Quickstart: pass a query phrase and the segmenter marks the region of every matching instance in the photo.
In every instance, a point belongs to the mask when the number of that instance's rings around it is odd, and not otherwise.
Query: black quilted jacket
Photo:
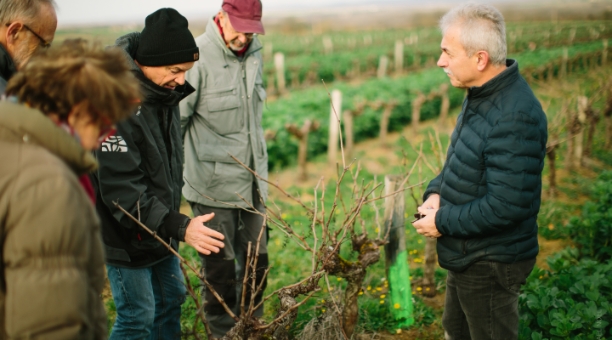
[[[435,219],[437,228],[443,236],[438,239],[437,248],[440,266],[449,270],[460,272],[476,261],[487,260],[508,263],[535,258],[538,253],[537,220],[541,198],[541,173],[544,165],[547,137],[547,121],[540,104],[524,79],[520,76],[517,62],[509,59],[506,70],[482,86],[469,89],[454,131],[443,170],[429,185],[424,195],[424,199],[434,192],[441,195],[440,207]]]

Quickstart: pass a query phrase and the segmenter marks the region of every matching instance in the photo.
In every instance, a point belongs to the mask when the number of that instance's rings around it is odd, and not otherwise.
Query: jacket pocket
[[[206,103],[206,108],[198,112],[205,111],[203,115],[208,126],[215,132],[220,135],[225,135],[240,132],[244,125],[244,119],[242,116],[240,108],[241,105],[237,89],[232,87],[211,91],[209,91],[204,94],[203,102]]]
[[[237,163],[214,162],[214,169],[208,187],[211,197],[222,202],[242,202],[241,197],[251,202],[253,176],[249,171],[239,164]]]

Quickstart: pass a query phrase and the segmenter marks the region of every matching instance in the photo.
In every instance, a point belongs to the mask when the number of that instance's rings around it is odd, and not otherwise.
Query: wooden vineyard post
[[[402,41],[398,39],[395,43],[394,58],[395,73],[401,74],[403,72],[404,54],[404,45]]]
[[[609,40],[605,39],[603,41],[602,59],[602,66],[606,66],[608,57],[608,50],[607,52],[608,46],[608,41]]]
[[[612,82],[608,82],[608,96],[606,106],[603,114],[605,122],[605,126],[606,136],[605,140],[604,149],[606,150],[610,150],[612,145]]]
[[[429,297],[434,297],[437,293],[435,281],[435,269],[437,261],[437,254],[436,250],[437,242],[437,238],[427,238],[426,241],[424,253],[424,257],[425,261],[424,266],[422,286],[422,295]]]
[[[294,124],[286,124],[285,127],[288,132],[297,138],[299,142],[298,151],[298,157],[299,179],[303,181],[307,180],[308,176],[307,171],[307,153],[308,137],[309,133],[318,130],[319,124],[316,120],[312,123],[310,120],[306,120],[300,129]]]
[[[356,117],[362,114],[367,104],[366,100],[359,100],[354,103],[355,107],[353,111],[349,110],[345,110],[343,113],[343,121],[344,135],[346,142],[345,149],[345,153],[347,156],[351,156],[353,151],[354,143],[353,121],[354,117]]]
[[[289,68],[290,69],[291,83],[291,88],[294,89],[294,90],[299,88],[300,84],[299,76],[301,67],[299,66],[294,66]]]
[[[560,77],[564,77],[567,75],[568,63],[568,51],[567,47],[564,47],[563,49],[563,53],[562,64],[560,70]]]
[[[575,150],[575,136],[580,128],[576,113],[571,111],[572,110],[567,110],[567,120],[566,130],[568,134],[566,155],[565,160],[565,168],[569,171],[574,169],[575,161],[574,163]]]
[[[411,326],[414,322],[412,296],[407,254],[405,238],[405,226],[404,221],[405,205],[404,194],[401,192],[385,198],[384,227],[383,234],[386,238],[388,242],[385,246],[385,259],[387,279],[389,283],[390,299],[390,311],[394,319],[397,323],[398,328]],[[385,195],[389,195],[398,190],[403,178],[399,176],[385,176]]]
[[[339,138],[339,127],[342,109],[341,110],[342,102],[342,93],[338,90],[333,90],[331,94],[332,100],[330,111],[329,131],[328,148],[328,163],[333,166],[336,162],[338,150]]]
[[[274,94],[276,93],[275,84],[274,86],[275,78],[275,71],[273,70],[267,70],[266,73],[266,80],[267,84],[266,88],[266,92],[269,96]]]
[[[279,95],[283,95],[287,92],[286,87],[285,73],[284,58],[284,54],[279,52],[274,54],[274,62],[276,70],[277,88]]]
[[[412,114],[411,121],[412,129],[414,134],[417,134],[418,132],[420,117],[420,111],[422,106],[425,102],[427,98],[426,97],[425,95],[420,92],[419,92],[417,96],[412,102]]]
[[[398,104],[397,100],[390,100],[382,105],[383,111],[381,118],[380,129],[379,136],[382,143],[385,143],[388,131],[389,121],[393,110]]]
[[[592,106],[589,102],[585,110],[586,118],[588,123],[588,127],[586,140],[586,144],[584,148],[584,157],[590,157],[592,152],[592,147],[595,130],[597,124],[600,120],[599,114],[594,110],[593,110]]]
[[[263,57],[264,60],[270,60],[273,56],[273,45],[271,42],[267,42],[264,46],[264,50]]]
[[[379,64],[378,68],[377,75],[378,78],[382,78],[386,77],[387,70],[389,61],[387,56],[386,55],[382,55],[379,60]]]
[[[442,99],[440,112],[439,117],[439,125],[441,126],[445,126],[449,111],[450,107],[450,101],[448,92],[449,90],[449,85],[446,83],[444,83],[440,85],[440,91]]]
[[[552,141],[549,141],[546,150],[546,155],[548,159],[549,163],[549,198],[555,198],[557,193],[556,182],[556,149],[559,147],[558,136],[556,132],[551,134]]]
[[[588,105],[588,101],[587,97],[583,96],[579,96],[577,101],[578,115],[577,113],[578,124],[579,128],[576,134],[575,146],[574,165],[575,168],[581,167],[583,163],[584,149],[584,127],[586,120],[586,110]]]
[[[330,36],[324,36],[323,39],[324,50],[326,55],[329,55],[333,53],[333,43]]]

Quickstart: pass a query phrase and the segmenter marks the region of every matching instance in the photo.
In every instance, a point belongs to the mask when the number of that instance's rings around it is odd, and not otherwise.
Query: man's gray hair
[[[477,52],[483,50],[488,52],[492,65],[505,65],[507,52],[505,24],[502,14],[494,7],[486,4],[466,3],[455,8],[444,15],[440,21],[440,27],[443,34],[452,26],[459,25],[460,29],[460,41],[468,56],[472,56]]]
[[[36,19],[40,11],[42,5],[45,4],[49,5],[55,8],[57,7],[55,0],[0,0],[0,24],[4,25],[19,19]]]

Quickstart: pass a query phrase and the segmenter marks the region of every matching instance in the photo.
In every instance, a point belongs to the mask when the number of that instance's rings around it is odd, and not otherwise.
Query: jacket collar
[[[8,101],[0,101],[0,140],[13,143],[25,143],[37,145],[45,149],[62,160],[79,176],[94,170],[97,166],[95,159],[91,153],[83,149],[77,140],[55,124],[38,110],[32,109],[20,104],[12,103]]]
[[[215,22],[215,18],[213,16],[209,21],[207,25],[206,30],[204,34],[219,47],[223,51],[226,56],[234,58],[238,58],[227,46]],[[261,44],[256,35],[251,42],[248,49],[244,54],[243,59],[249,55],[258,51],[262,48],[262,44]]]
[[[154,83],[144,75],[142,71],[134,61],[134,57],[136,53],[140,39],[140,32],[133,32],[116,39],[116,46],[120,48],[125,54],[132,71],[140,82],[140,86],[144,101],[166,106],[176,106],[184,98],[196,90],[186,81],[184,85],[177,87],[173,90],[162,87]]]
[[[511,59],[507,59],[506,64],[507,68],[499,74],[481,86],[477,87],[475,86],[468,89],[468,96],[472,98],[488,97],[489,96],[500,91],[507,86],[515,82],[518,78],[520,74],[519,75],[518,61]]]
[[[7,82],[17,71],[17,70],[13,60],[2,44],[0,44],[0,77],[4,78]]]

